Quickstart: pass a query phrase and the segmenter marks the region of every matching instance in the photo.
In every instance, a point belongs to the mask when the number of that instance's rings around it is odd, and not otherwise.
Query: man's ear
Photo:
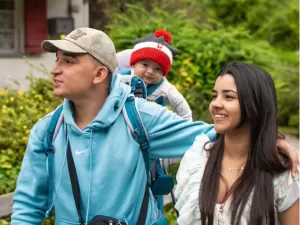
[[[95,84],[99,84],[106,80],[107,77],[109,72],[107,68],[104,66],[98,66],[96,69],[96,71],[94,75],[93,83]]]

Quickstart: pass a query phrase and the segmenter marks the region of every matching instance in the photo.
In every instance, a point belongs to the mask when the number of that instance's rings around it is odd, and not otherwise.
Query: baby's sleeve
[[[185,119],[192,121],[192,112],[189,105],[183,96],[176,88],[176,87],[170,84],[169,90],[168,91],[166,95],[169,104],[176,114]]]

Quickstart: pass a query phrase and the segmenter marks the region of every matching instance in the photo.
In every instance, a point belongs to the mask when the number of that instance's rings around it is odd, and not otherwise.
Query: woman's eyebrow
[[[229,89],[222,90],[223,93],[233,92],[233,93],[237,94],[237,92]]]
[[[222,90],[222,93],[225,93],[232,92],[236,94],[237,94],[237,92],[229,89],[224,89],[226,90]],[[213,89],[212,92],[213,93],[217,93],[217,91]]]

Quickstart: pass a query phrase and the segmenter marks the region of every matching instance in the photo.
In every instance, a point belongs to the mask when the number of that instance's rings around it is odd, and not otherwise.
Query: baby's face
[[[162,69],[158,64],[153,61],[149,60],[141,60],[143,61],[139,61],[133,65],[135,75],[143,79],[146,84],[155,84],[159,82],[162,78],[163,77],[163,73]]]

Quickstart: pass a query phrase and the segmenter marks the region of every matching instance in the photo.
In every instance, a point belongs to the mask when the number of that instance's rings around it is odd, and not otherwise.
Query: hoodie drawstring
[[[90,161],[89,168],[89,184],[88,191],[87,204],[86,219],[85,224],[88,224],[89,211],[90,203],[91,187],[92,180],[91,180],[92,164],[92,141],[93,131],[91,130],[90,136],[90,140],[89,161]]]

